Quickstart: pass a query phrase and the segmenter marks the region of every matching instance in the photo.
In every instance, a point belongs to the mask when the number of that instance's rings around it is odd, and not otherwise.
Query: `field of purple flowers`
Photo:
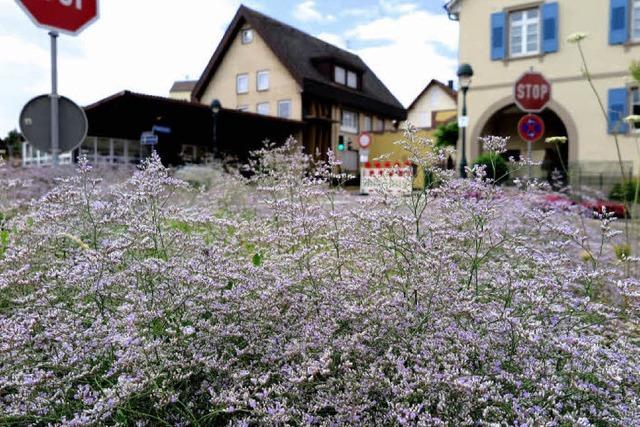
[[[487,181],[479,169],[470,180],[455,179],[447,172],[432,168],[436,185],[405,198],[384,192],[344,205],[342,190],[327,183],[335,180],[333,164],[316,165],[292,142],[260,151],[251,178],[217,174],[212,185],[197,189],[169,173],[154,156],[127,179],[104,182],[86,163],[67,175],[41,197],[26,206],[5,195],[0,252],[0,425],[243,425],[366,425],[413,426],[484,425],[631,426],[640,424],[640,351],[638,258],[613,251],[621,236],[605,214],[597,228],[587,227],[578,206],[555,209],[539,202],[546,189],[530,184],[508,191]],[[414,163],[429,169],[446,155],[408,132],[404,147],[412,152]]]

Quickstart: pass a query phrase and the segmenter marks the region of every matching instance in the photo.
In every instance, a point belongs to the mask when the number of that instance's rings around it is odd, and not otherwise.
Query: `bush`
[[[484,165],[487,178],[497,182],[503,182],[509,177],[509,167],[506,161],[500,154],[494,153],[484,153],[478,157],[474,163],[474,165]]]
[[[626,181],[624,184],[620,183],[615,184],[609,195],[610,199],[624,202],[625,201],[632,203],[635,201],[637,192],[640,197],[640,180],[636,178],[631,179]]]
[[[455,147],[457,143],[459,135],[459,130],[457,122],[454,121],[449,123],[439,125],[436,130],[434,134],[435,140],[435,146],[439,148],[450,147]]]
[[[154,156],[124,184],[101,188],[86,163],[9,224],[8,246],[0,258],[0,425],[202,425],[395,426],[476,425],[640,425],[640,351],[637,344],[638,281],[626,275],[623,266],[594,252],[587,266],[578,256],[591,237],[581,234],[571,213],[560,211],[551,215],[537,209],[539,193],[507,191],[481,180],[450,179],[436,168],[440,186],[417,197],[373,196],[348,204],[339,189],[328,187],[333,165],[321,165],[309,172],[313,160],[296,145],[262,150],[251,180],[256,218],[231,210],[222,217],[215,209],[233,190],[200,192],[173,177]],[[603,220],[601,233],[590,243],[610,242],[609,220]],[[607,294],[614,291],[625,304],[622,311]],[[416,155],[411,160],[425,168],[429,166]]]

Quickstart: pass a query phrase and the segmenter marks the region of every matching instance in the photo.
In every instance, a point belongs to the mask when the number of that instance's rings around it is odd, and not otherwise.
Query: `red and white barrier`
[[[382,191],[392,193],[402,194],[403,195],[411,193],[413,180],[413,168],[409,160],[403,163],[386,161],[387,162],[365,162],[361,168],[360,173],[360,188],[361,194],[369,194]]]

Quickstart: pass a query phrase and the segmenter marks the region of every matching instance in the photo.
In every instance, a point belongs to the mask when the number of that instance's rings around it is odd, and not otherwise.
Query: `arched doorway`
[[[553,110],[547,109],[538,114],[543,120],[545,124],[545,133],[542,139],[532,144],[532,160],[542,165],[532,167],[532,176],[541,179],[551,180],[552,171],[556,170],[566,178],[566,170],[569,164],[569,146],[572,141],[557,145],[545,143],[544,139],[553,136],[569,137],[567,128],[560,117]],[[520,119],[524,114],[515,104],[510,104],[495,112],[485,123],[479,136],[492,135],[511,137],[506,151],[503,155],[507,159],[512,156],[516,159],[527,156],[528,149],[526,141],[522,140],[517,131],[517,126]],[[524,176],[528,170],[515,171],[514,176]]]

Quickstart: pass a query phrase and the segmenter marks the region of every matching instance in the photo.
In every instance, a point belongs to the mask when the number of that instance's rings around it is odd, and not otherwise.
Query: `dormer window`
[[[358,82],[357,75],[356,73],[352,71],[348,71],[347,74],[347,86],[356,89],[358,88]]]
[[[344,85],[346,84],[346,71],[343,67],[337,66],[335,66],[334,77],[334,81],[337,83]]]
[[[347,69],[344,67],[335,65],[334,68],[334,82],[354,89],[359,89],[358,73],[355,71]]]
[[[248,44],[252,42],[253,40],[253,30],[250,28],[246,28],[248,29],[243,29],[241,32],[241,36],[242,44]]]

